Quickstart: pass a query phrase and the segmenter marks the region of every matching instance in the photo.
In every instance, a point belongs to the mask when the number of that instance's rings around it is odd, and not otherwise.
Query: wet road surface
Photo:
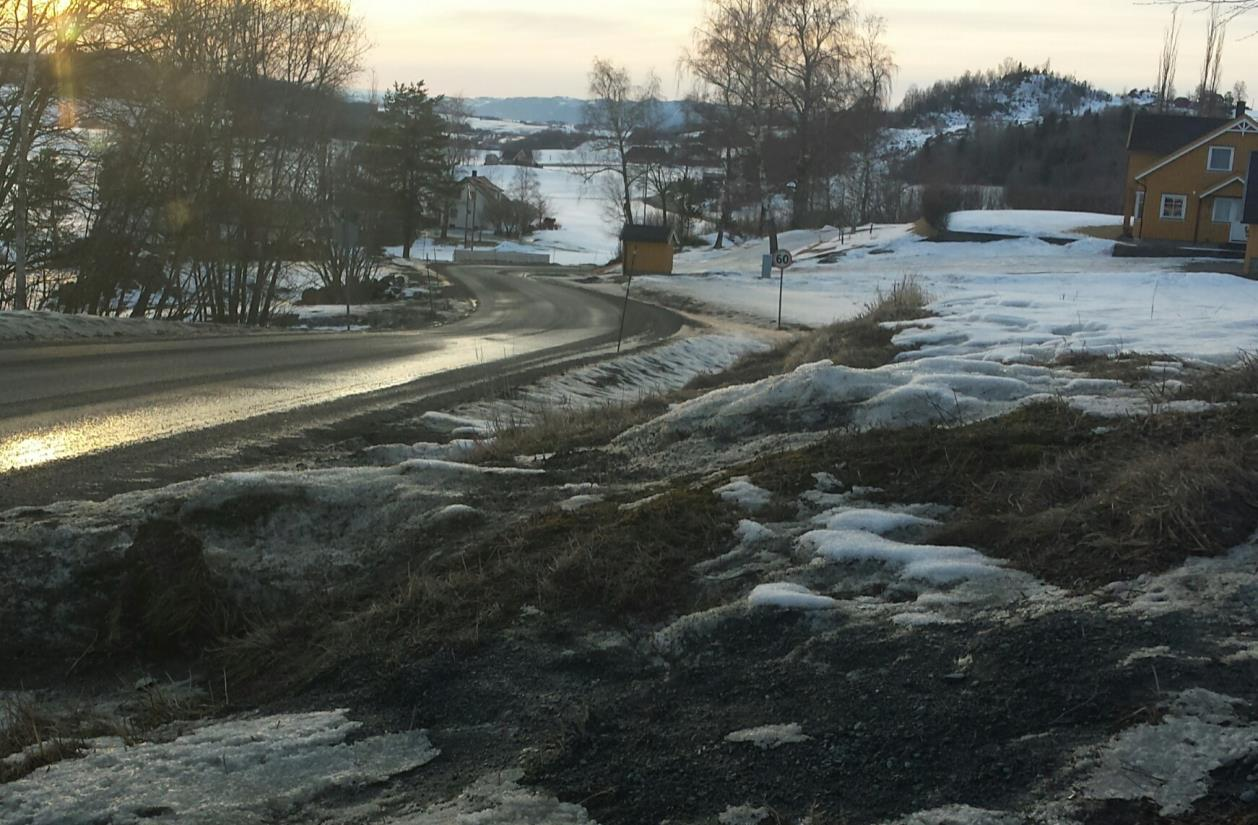
[[[178,340],[0,346],[0,509],[68,498],[95,498],[152,483],[162,483],[218,469],[243,447],[378,408],[451,394],[529,370],[560,357],[572,357],[615,339],[620,321],[620,301],[542,276],[528,276],[486,267],[458,267],[447,272],[477,297],[479,309],[466,319],[433,330],[380,333],[284,333]],[[683,320],[664,309],[631,303],[626,335],[664,338],[680,328]]]

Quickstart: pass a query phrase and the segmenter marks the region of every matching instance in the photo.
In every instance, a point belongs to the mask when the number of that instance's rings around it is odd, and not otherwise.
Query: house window
[[[1210,147],[1208,157],[1208,171],[1221,172],[1229,172],[1233,170],[1234,150],[1232,147],[1222,147],[1217,146]]]
[[[1222,224],[1239,223],[1241,212],[1241,200],[1237,198],[1216,198],[1213,203],[1212,214],[1212,222]]]
[[[1133,221],[1141,221],[1142,219],[1145,201],[1145,191],[1137,191],[1135,194],[1135,201],[1133,213]]]
[[[1183,195],[1176,195],[1168,194],[1162,196],[1160,215],[1161,219],[1167,221],[1181,221],[1185,220],[1187,198]]]

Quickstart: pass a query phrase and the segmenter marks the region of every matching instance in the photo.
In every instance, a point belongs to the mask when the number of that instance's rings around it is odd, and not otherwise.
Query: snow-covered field
[[[932,296],[930,328],[905,330],[898,342],[920,348],[904,358],[951,355],[1006,361],[1047,361],[1066,351],[1165,353],[1215,363],[1232,361],[1239,351],[1258,348],[1258,326],[1254,322],[1258,283],[1224,273],[1180,271],[1181,260],[1112,258],[1112,242],[1083,237],[1065,247],[1042,242],[1035,236],[1118,220],[1088,213],[1001,212],[957,214],[955,226],[1025,236],[1016,239],[986,243],[933,243],[918,236],[905,226],[883,226],[841,241],[838,229],[783,232],[780,244],[795,254],[796,264],[786,272],[783,309],[786,322],[821,325],[856,315],[879,289],[885,291],[904,276],[915,276]],[[722,250],[701,249],[682,253],[677,260],[679,276],[642,278],[651,289],[674,293],[709,305],[768,320],[777,315],[779,280],[758,277],[765,242],[752,241]]]

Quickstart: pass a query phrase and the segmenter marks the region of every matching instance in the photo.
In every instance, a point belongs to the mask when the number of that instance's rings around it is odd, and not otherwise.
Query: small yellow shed
[[[674,234],[669,227],[657,226],[630,225],[626,224],[621,233],[623,269],[626,275],[649,274],[672,274],[674,255]]]

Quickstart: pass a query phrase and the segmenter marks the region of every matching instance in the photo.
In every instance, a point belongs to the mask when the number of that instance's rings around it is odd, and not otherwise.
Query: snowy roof
[[[1127,146],[1130,151],[1153,152],[1161,154],[1168,154],[1230,122],[1231,118],[1204,117],[1164,114],[1138,113],[1134,115]]]

